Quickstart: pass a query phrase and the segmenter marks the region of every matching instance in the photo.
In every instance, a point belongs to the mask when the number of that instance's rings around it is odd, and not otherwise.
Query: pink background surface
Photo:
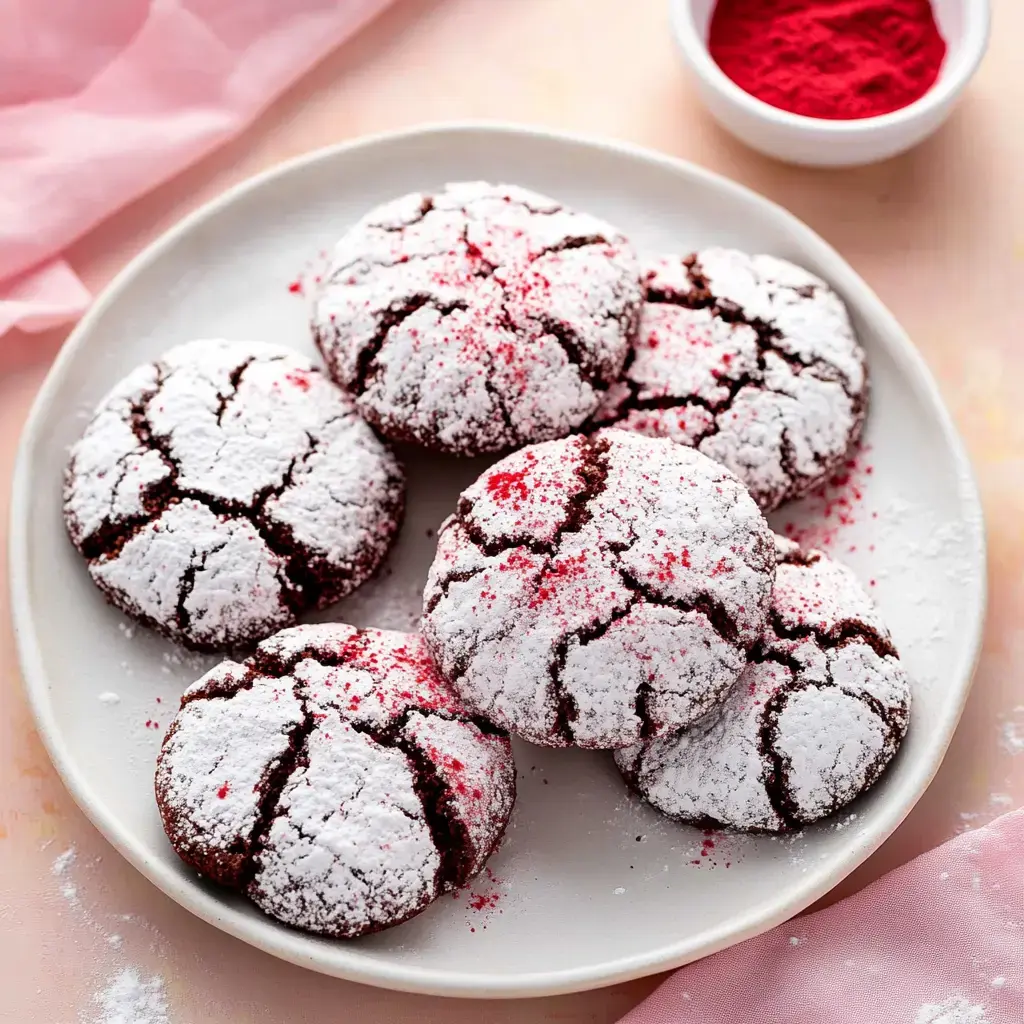
[[[426,120],[491,117],[601,134],[646,144],[718,170],[786,205],[832,242],[888,303],[920,346],[972,451],[985,503],[990,545],[990,610],[983,659],[963,722],[936,782],[897,834],[831,897],[848,894],[899,863],[1024,801],[1024,424],[1017,392],[1024,377],[1024,191],[1020,187],[1024,137],[1012,129],[1024,101],[1024,81],[1015,64],[1024,10],[1015,0],[996,0],[992,49],[964,102],[941,133],[908,156],[872,168],[842,172],[799,171],[758,157],[722,133],[701,110],[673,51],[664,0],[437,0],[402,0],[344,48],[329,57],[237,140],[93,230],[66,254],[87,286],[97,292],[130,257],[193,207],[266,166],[324,144]],[[132,915],[117,925],[125,960],[163,975],[174,1024],[306,1021],[613,1021],[653,988],[657,978],[581,995],[485,1006],[383,992],[314,975],[256,952],[191,917],[144,881],[102,840],[64,791],[36,735],[22,695],[10,628],[4,543],[0,555],[0,1017],[19,1021],[76,1022],[117,964],[106,938],[113,915]],[[9,481],[19,431],[33,396],[67,331],[10,335],[0,342],[0,532],[6,532]],[[56,856],[74,845],[73,899],[51,869]]]

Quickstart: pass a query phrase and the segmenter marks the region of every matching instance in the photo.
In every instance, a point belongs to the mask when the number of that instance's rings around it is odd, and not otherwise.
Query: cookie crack
[[[354,721],[349,723],[353,729],[366,735],[382,748],[398,750],[406,757],[413,779],[413,788],[421,804],[423,815],[439,858],[434,880],[436,891],[442,892],[457,888],[467,882],[472,865],[473,851],[468,830],[456,811],[454,792],[425,752],[405,731],[414,709],[409,709],[383,729]]]
[[[240,385],[242,377],[249,366],[256,361],[257,356],[251,356],[233,370],[229,376],[229,381],[231,390],[224,394],[218,393],[218,407],[216,411],[216,421],[219,427],[227,407],[236,395]]]
[[[596,245],[609,245],[613,244],[602,234],[593,233],[588,235],[568,235],[562,239],[542,249],[531,255],[529,262],[533,263],[545,256],[572,249],[578,249]]]
[[[761,714],[762,722],[759,732],[759,752],[769,765],[769,771],[763,782],[770,804],[787,831],[803,827],[804,821],[796,801],[791,795],[788,779],[792,766],[791,760],[776,748],[779,737],[778,720],[793,695],[811,689],[832,689],[867,706],[885,729],[886,739],[882,755],[866,768],[864,785],[861,792],[866,792],[881,775],[893,749],[905,732],[906,717],[886,707],[873,695],[836,684],[832,675],[831,665],[827,665],[825,680],[804,680],[796,676],[788,683],[781,686],[766,702]],[[766,652],[761,660],[770,660],[791,668],[796,663],[795,672],[803,670],[794,660],[779,652]]]
[[[179,629],[183,632],[187,632],[192,625],[192,617],[187,607],[187,601],[193,590],[197,574],[205,568],[208,557],[224,549],[229,541],[225,540],[203,552],[200,558],[196,561],[197,551],[193,549],[188,566],[182,575],[179,585],[179,591],[175,611],[176,622]]]
[[[852,390],[849,381],[841,371],[819,357],[804,359],[779,345],[784,335],[774,324],[756,317],[749,317],[737,303],[721,298],[713,293],[696,256],[691,256],[683,261],[691,286],[689,294],[669,289],[647,287],[646,302],[656,304],[665,304],[693,310],[706,309],[727,323],[747,326],[755,332],[758,348],[758,364],[762,374],[758,386],[763,388],[763,375],[765,371],[765,358],[770,352],[791,367],[798,376],[810,371],[817,371],[819,377],[839,384],[852,402],[856,402],[860,393]],[[796,290],[805,297],[802,290]]]
[[[620,564],[618,569],[624,585],[637,597],[643,598],[646,603],[654,606],[674,609],[683,614],[695,612],[702,614],[710,623],[720,638],[730,645],[740,647],[739,631],[733,618],[720,601],[707,592],[700,592],[687,600],[677,599],[658,592],[648,584],[636,577],[629,568]]]
[[[488,557],[495,557],[516,548],[525,548],[535,555],[556,555],[564,536],[579,532],[593,517],[588,505],[606,489],[609,468],[606,457],[611,444],[607,439],[581,436],[581,459],[578,471],[584,485],[572,497],[567,504],[565,517],[550,542],[539,541],[525,534],[507,534],[491,539],[473,520],[474,502],[464,495],[460,496],[454,516],[472,542]]]
[[[256,882],[260,857],[265,849],[273,823],[283,813],[279,806],[282,793],[296,770],[308,767],[308,744],[315,727],[316,721],[305,695],[303,685],[296,680],[293,691],[301,706],[301,719],[288,733],[288,747],[269,770],[265,780],[261,780],[262,788],[253,826],[236,851],[242,858],[236,886],[241,891],[249,890]]]
[[[855,619],[844,619],[826,631],[813,626],[803,625],[790,625],[784,622],[778,612],[772,608],[769,620],[770,626],[781,639],[797,641],[812,639],[823,649],[832,649],[841,647],[852,642],[862,642],[872,649],[879,657],[899,657],[893,642],[881,634],[871,625]]]
[[[389,233],[399,233],[420,222],[436,207],[432,196],[425,196],[422,200],[417,215],[410,220],[404,221],[399,225],[383,224],[370,224],[369,227]]]
[[[374,375],[376,359],[382,349],[390,331],[401,324],[420,309],[426,307],[433,307],[443,316],[447,316],[456,310],[464,310],[468,308],[466,303],[461,300],[444,303],[438,302],[436,296],[422,292],[417,292],[404,298],[385,309],[378,312],[375,333],[359,350],[353,379],[350,383],[350,391],[357,397],[365,393]]]
[[[612,627],[629,615],[639,599],[635,593],[624,607],[617,610],[608,618],[580,628],[564,636],[555,647],[553,659],[549,667],[549,698],[555,710],[552,732],[568,744],[575,742],[573,724],[578,718],[578,707],[574,698],[566,689],[563,676],[568,654],[573,647],[583,647],[605,636]],[[641,735],[645,737],[651,734],[653,726],[646,712],[646,702],[650,693],[650,685],[642,682],[638,687],[635,703],[635,710],[641,721]]]
[[[602,379],[599,370],[580,342],[578,332],[568,324],[549,316],[537,316],[534,321],[546,335],[554,340],[564,353],[568,363],[575,367],[581,379],[592,387],[604,386],[606,382]]]
[[[425,614],[429,615],[435,609],[442,599],[447,598],[450,588],[453,584],[467,582],[485,570],[484,565],[475,569],[454,571],[435,584],[437,589],[427,602],[425,608]]]

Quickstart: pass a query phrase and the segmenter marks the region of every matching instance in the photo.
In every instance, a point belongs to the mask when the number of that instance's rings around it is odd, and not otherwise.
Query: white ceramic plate
[[[317,970],[382,986],[449,995],[529,996],[595,987],[679,965],[763,931],[808,906],[860,863],[898,826],[935,774],[962,710],[979,647],[985,600],[984,536],[979,501],[967,459],[924,364],[891,314],[846,263],[816,235],[788,213],[735,184],[685,163],[633,148],[505,127],[472,125],[432,128],[360,141],[303,157],[239,186],[184,220],[130,264],[94,305],[65,346],[38,397],[22,442],[13,498],[11,576],[16,632],[28,691],[43,739],[72,794],[110,842],[163,891],[210,923],[280,957]],[[698,831],[668,823],[627,793],[608,755],[516,746],[521,788],[512,827],[491,871],[459,899],[444,898],[411,923],[357,942],[323,941],[277,924],[244,901],[202,882],[179,862],[164,838],[152,794],[153,760],[181,690],[209,664],[131,626],[102,600],[64,534],[59,495],[66,454],[91,407],[121,375],[175,343],[198,337],[261,338],[310,350],[304,303],[287,289],[302,267],[371,205],[400,193],[476,177],[522,183],[607,218],[627,232],[644,252],[681,251],[716,243],[782,255],[814,269],[844,294],[868,353],[874,387],[865,454],[833,502],[813,501],[776,519],[814,528],[872,587],[916,682],[913,727],[898,760],[879,786],[841,818],[786,839],[714,837],[709,848]],[[482,466],[410,452],[409,518],[385,574],[332,612],[357,624],[409,629],[415,623],[434,541],[429,537]]]

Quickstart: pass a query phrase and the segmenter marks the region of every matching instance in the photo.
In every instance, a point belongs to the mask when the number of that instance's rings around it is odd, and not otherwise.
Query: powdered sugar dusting
[[[711,248],[687,257],[663,257],[650,264],[645,276],[647,300],[623,384],[611,390],[597,419],[656,436],[667,436],[696,448],[735,471],[764,510],[770,510],[816,487],[840,465],[861,431],[865,402],[865,360],[842,302],[823,281],[786,261]]]
[[[587,419],[621,370],[640,306],[639,268],[630,244],[608,224],[519,187],[472,182],[453,184],[433,195],[411,194],[371,211],[339,241],[314,305],[313,330],[333,377],[354,394],[363,413],[387,435],[462,454],[494,452],[524,443],[564,435]]]
[[[1005,751],[1012,755],[1024,754],[1024,706],[1016,706],[1010,716],[1005,717],[1000,726],[1001,742]]]
[[[456,516],[444,524],[425,592],[424,632],[441,667],[473,707],[531,741],[550,745],[623,746],[646,731],[655,735],[695,720],[720,699],[742,669],[745,651],[756,641],[766,610],[772,578],[772,536],[753,502],[729,472],[689,448],[620,431],[605,431],[592,441],[577,437],[537,445],[501,460],[462,495]]]
[[[294,622],[296,609],[322,605],[350,591],[373,571],[392,541],[402,503],[402,476],[396,461],[358,416],[352,402],[305,359],[281,347],[252,342],[197,341],[170,350],[158,362],[134,371],[103,400],[81,440],[73,447],[65,491],[65,516],[71,538],[87,558],[93,579],[117,606],[176,639],[207,650],[246,642]]]
[[[761,644],[724,705],[687,731],[616,752],[617,764],[636,789],[660,811],[685,821],[712,821],[737,829],[779,831],[810,823],[834,812],[872,784],[893,756],[906,731],[911,701],[907,677],[891,646],[890,637],[850,571],[817,553],[802,554],[780,537],[777,581],[772,601],[771,623]]]
[[[99,1011],[92,1018],[92,1024],[169,1024],[170,1020],[163,981],[158,975],[144,978],[136,968],[126,967],[114,974],[103,989],[94,996],[94,1002],[99,1005]]]
[[[164,980],[158,975],[152,974],[145,977],[139,967],[125,961],[125,937],[118,932],[110,932],[80,891],[80,885],[76,876],[84,864],[73,845],[61,853],[51,862],[51,873],[60,884],[60,893],[70,906],[102,941],[101,954],[105,979],[92,996],[89,1006],[81,1012],[80,1019],[87,1024],[171,1024],[166,997]],[[122,923],[141,923],[136,915],[130,914],[106,915]],[[85,866],[94,866],[101,858],[84,861]]]
[[[924,1004],[919,1008],[912,1024],[989,1024],[986,1008],[979,1004],[972,1004],[961,996],[952,996],[940,1003],[932,1003]]]
[[[157,793],[167,833],[180,856],[210,878],[242,889],[266,912],[298,927],[333,936],[355,936],[403,921],[479,870],[501,837],[514,799],[514,769],[509,741],[470,720],[434,669],[420,636],[338,625],[296,627],[264,642],[246,665],[223,662],[190,688],[158,759]]]

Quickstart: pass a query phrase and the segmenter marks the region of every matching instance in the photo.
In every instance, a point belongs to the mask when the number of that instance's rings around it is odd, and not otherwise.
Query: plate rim
[[[491,120],[439,121],[363,136],[310,151],[273,166],[228,188],[179,220],[135,255],[98,295],[66,339],[36,395],[20,438],[12,481],[9,536],[9,575],[12,623],[25,692],[40,737],[65,786],[87,818],[131,865],[182,907],[221,930],[283,960],[339,978],[419,994],[482,998],[519,998],[568,993],[612,985],[676,967],[754,937],[795,916],[837,885],[889,838],[925,792],[942,763],[966,703],[981,652],[987,603],[987,548],[981,496],[966,449],[924,358],[891,312],[839,252],[790,211],[752,189],[697,164],[637,144],[585,134]],[[32,449],[45,440],[43,427],[60,380],[97,321],[129,288],[134,278],[202,222],[252,191],[316,163],[327,162],[382,145],[424,138],[467,135],[522,137],[600,151],[661,167],[681,180],[697,181],[726,195],[765,206],[826,262],[833,262],[841,272],[843,293],[882,326],[889,352],[914,381],[936,420],[956,468],[957,491],[976,571],[971,574],[970,614],[965,624],[971,638],[952,674],[960,683],[960,699],[941,720],[941,741],[935,758],[924,769],[910,773],[904,798],[884,807],[873,835],[854,841],[835,865],[809,871],[789,896],[760,911],[739,916],[699,936],[636,954],[578,967],[513,975],[467,973],[455,968],[445,971],[359,955],[358,948],[339,942],[325,956],[320,941],[281,925],[226,910],[217,897],[151,858],[134,835],[122,827],[75,764],[50,707],[50,688],[30,610],[28,532]]]

